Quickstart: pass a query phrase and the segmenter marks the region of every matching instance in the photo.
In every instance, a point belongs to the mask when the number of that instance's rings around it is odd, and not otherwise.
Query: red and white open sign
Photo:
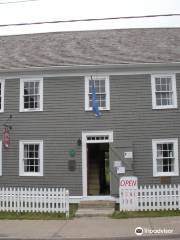
[[[8,148],[10,144],[10,136],[9,129],[8,128],[4,128],[3,133],[3,144],[5,148]]]
[[[121,178],[120,179],[120,188],[123,189],[137,189],[138,187],[138,181],[137,177],[133,176],[126,176]]]

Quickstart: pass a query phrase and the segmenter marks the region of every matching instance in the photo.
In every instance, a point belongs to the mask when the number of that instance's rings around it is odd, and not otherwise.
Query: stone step
[[[85,208],[87,209],[80,208],[82,209],[78,209],[76,213],[76,217],[88,217],[103,216],[107,216],[113,214],[114,210],[114,208],[103,209],[99,209]]]
[[[79,205],[79,209],[83,208],[82,209],[88,208],[86,209],[114,209],[115,207],[115,203],[114,201],[102,200],[98,200],[94,201],[93,199],[93,201],[89,200],[84,200],[80,202]]]

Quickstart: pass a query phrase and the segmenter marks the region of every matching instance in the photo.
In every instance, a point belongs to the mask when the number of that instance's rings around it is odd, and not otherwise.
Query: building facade
[[[67,187],[73,199],[90,196],[105,198],[118,196],[119,177],[126,175],[136,175],[140,184],[179,183],[179,157],[180,113],[179,109],[180,101],[180,49],[178,39],[180,35],[180,29],[137,29],[133,30],[109,30],[82,32],[52,33],[12,36],[0,37],[1,52],[0,69],[1,100],[0,125],[2,136],[0,147],[0,174],[0,186]],[[97,118],[92,111],[92,78],[96,89],[96,96],[101,116]],[[8,147],[4,146],[3,135],[4,129],[8,129],[10,137],[10,143]]]

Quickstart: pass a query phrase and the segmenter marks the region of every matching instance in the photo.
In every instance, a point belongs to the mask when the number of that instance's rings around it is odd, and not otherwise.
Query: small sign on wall
[[[122,166],[122,161],[114,161],[114,167],[117,168]]]
[[[122,167],[117,167],[117,174],[124,174],[125,172],[125,167],[120,166]]]
[[[133,154],[132,151],[127,151],[129,152],[124,152],[124,158],[133,158]]]

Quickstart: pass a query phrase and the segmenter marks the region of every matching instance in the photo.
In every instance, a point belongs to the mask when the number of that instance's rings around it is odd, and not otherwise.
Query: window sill
[[[156,173],[158,174],[154,174],[153,177],[168,177],[175,176],[179,176],[179,174],[177,173]]]
[[[111,109],[105,108],[99,108],[99,111],[109,111]],[[84,110],[88,112],[92,111],[94,111],[90,108]]]
[[[25,174],[23,173],[18,176],[23,177],[41,177],[44,175],[40,173],[36,174],[31,173],[27,174],[28,173]]]
[[[160,106],[162,107],[153,107],[152,110],[158,110],[171,109],[177,109],[179,107],[175,106],[162,106],[164,107]]]
[[[21,110],[18,112],[42,112],[44,110],[42,109],[34,109],[30,110],[32,109],[28,109],[26,110]]]

